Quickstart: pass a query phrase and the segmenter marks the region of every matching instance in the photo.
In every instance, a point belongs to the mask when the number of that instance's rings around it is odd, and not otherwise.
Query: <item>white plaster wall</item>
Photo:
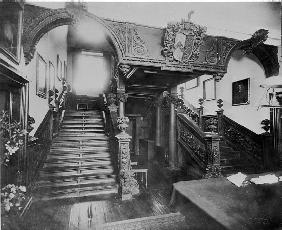
[[[36,95],[36,65],[37,53],[39,53],[47,63],[47,77],[49,77],[49,60],[53,63],[56,73],[57,59],[57,53],[60,57],[62,63],[67,62],[67,26],[62,26],[54,29],[49,32],[42,37],[36,47],[36,51],[34,57],[30,63],[25,67],[25,72],[27,75],[27,79],[30,81],[29,86],[29,99],[30,97],[29,106],[29,115],[35,118],[35,124],[33,125],[34,129],[31,133],[32,136],[36,131],[40,124],[43,120],[49,108],[48,103],[48,94],[46,99],[40,97]],[[47,93],[49,89],[49,85],[47,83]]]
[[[264,119],[269,118],[269,109],[265,108],[261,108],[261,105],[268,103],[268,99],[266,89],[260,87],[261,84],[282,84],[282,75],[266,78],[265,76],[263,68],[256,58],[252,56],[251,57],[243,56],[240,50],[233,53],[233,54],[228,65],[227,72],[220,82],[216,82],[216,100],[206,101],[204,103],[204,114],[214,114],[217,109],[216,102],[219,98],[223,100],[223,104],[224,114],[235,121],[244,126],[257,133],[262,133],[260,122]],[[250,78],[250,104],[244,105],[232,106],[232,83],[246,78]],[[203,81],[213,77],[208,75],[203,75],[199,77],[199,86],[188,90],[184,89],[184,99],[199,108],[198,99],[203,97]]]
[[[109,83],[111,71],[111,67],[110,58],[109,54],[103,54],[103,56],[100,56],[102,53],[89,52],[89,54],[84,54],[80,51],[75,51],[77,52],[73,52],[72,59],[72,73],[73,91],[79,95],[97,96],[102,93],[103,93]]]

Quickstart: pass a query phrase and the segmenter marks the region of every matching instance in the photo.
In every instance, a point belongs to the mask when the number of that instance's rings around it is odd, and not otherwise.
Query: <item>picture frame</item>
[[[216,90],[215,79],[213,78],[209,78],[211,79],[208,79],[204,81],[203,82],[203,99],[208,101],[209,100],[215,100],[216,98]]]
[[[46,62],[41,55],[37,53],[36,68],[36,93],[38,96],[43,98],[46,99],[47,89],[47,64]]]
[[[20,3],[15,2],[11,3],[9,2],[5,2],[0,4],[0,52],[3,54],[10,60],[19,65],[20,59],[21,36],[22,27],[23,7]]]
[[[185,83],[185,89],[187,90],[198,87],[199,83],[198,77],[196,78],[195,78],[186,82]]]
[[[250,103],[250,78],[248,78],[234,82],[232,82],[232,105],[235,106],[241,105],[245,105]]]
[[[62,62],[59,55],[57,55],[57,78],[60,82],[62,79]]]

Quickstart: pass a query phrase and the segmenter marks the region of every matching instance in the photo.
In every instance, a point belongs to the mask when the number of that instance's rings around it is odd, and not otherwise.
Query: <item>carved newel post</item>
[[[139,186],[137,181],[134,177],[134,173],[131,168],[130,161],[130,150],[129,145],[131,140],[131,136],[126,133],[128,126],[129,118],[124,116],[124,103],[127,98],[127,94],[120,92],[118,92],[117,97],[119,101],[119,117],[117,118],[117,122],[118,128],[121,132],[116,135],[118,142],[119,150],[118,154],[119,180],[120,183],[119,190],[122,200],[126,200],[131,199],[133,195],[139,194]]]
[[[206,173],[204,176],[204,178],[214,178],[222,176],[221,172],[220,159],[220,150],[219,146],[220,138],[218,134],[216,133],[208,133],[205,138],[207,144],[208,160],[207,158],[208,163],[207,166]]]
[[[203,130],[203,118],[202,120],[203,112],[203,107],[204,99],[200,98],[198,101],[200,106],[199,105],[198,111],[199,119],[198,123],[200,128]]]
[[[221,133],[222,128],[222,124],[223,108],[222,110],[223,102],[220,98],[217,102],[217,105],[219,109],[217,110],[218,122],[217,121],[218,126],[217,129],[218,133],[214,132],[208,133],[206,134],[205,138],[207,145],[207,150],[208,154],[207,161],[207,166],[206,173],[203,178],[213,178],[220,177],[222,176],[221,172],[220,159],[220,141],[221,139],[219,134]]]
[[[224,110],[222,109],[223,105],[223,101],[222,99],[218,99],[217,102],[218,110],[215,112],[217,112],[218,122],[218,133],[221,137],[223,134],[223,129],[222,124],[223,126],[222,121],[223,123],[222,119]]]

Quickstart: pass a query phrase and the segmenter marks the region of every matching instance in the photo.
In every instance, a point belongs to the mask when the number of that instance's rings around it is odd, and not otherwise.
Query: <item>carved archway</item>
[[[23,26],[23,36],[22,40],[25,63],[28,64],[32,59],[34,55],[36,48],[37,44],[44,34],[57,27],[65,25],[69,25],[74,24],[78,22],[79,18],[83,16],[91,18],[105,27],[108,33],[107,33],[115,49],[119,61],[123,55],[120,42],[112,29],[106,25],[105,21],[98,17],[87,12],[75,9],[68,8],[56,9],[50,9],[26,4],[24,9]]]

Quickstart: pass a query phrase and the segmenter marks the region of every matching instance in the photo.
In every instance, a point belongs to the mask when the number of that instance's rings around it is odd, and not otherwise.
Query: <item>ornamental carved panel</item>
[[[105,20],[105,22],[109,28],[113,31],[122,49],[124,56],[135,57],[141,57],[145,58],[145,57],[149,56],[148,49],[146,44],[144,40],[138,31],[138,30],[137,26],[131,23],[123,22],[117,22],[113,21]]]
[[[206,152],[205,144],[196,137],[186,126],[186,125],[179,121],[179,119],[177,120],[178,134],[178,140],[190,153],[192,149],[192,151],[202,162],[206,162],[207,159]]]
[[[250,134],[246,131],[241,130],[241,129],[238,125],[234,124],[225,117],[223,117],[222,124],[223,134],[226,139],[235,146],[236,146],[237,149],[246,153],[253,158],[257,160],[262,160],[262,143],[253,136],[257,134]]]
[[[169,23],[165,31],[163,42],[163,48],[162,53],[166,60],[170,62],[177,61],[181,63],[187,64],[190,62],[196,61],[198,59],[200,52],[200,47],[203,41],[203,37],[205,36],[206,28],[195,24],[189,21],[184,21],[176,23]]]

